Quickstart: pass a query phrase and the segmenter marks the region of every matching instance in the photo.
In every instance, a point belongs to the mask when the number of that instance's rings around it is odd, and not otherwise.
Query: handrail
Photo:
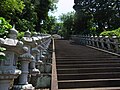
[[[58,88],[57,75],[56,64],[55,51],[54,39],[52,40],[53,42],[53,47],[52,60],[52,75],[51,86],[51,90],[58,90]]]

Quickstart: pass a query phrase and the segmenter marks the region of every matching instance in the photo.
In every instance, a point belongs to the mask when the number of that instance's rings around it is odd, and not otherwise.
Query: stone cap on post
[[[34,32],[32,37],[34,41],[36,41],[38,44],[37,48],[40,50],[40,49],[44,50],[44,47],[40,44],[42,44],[43,37],[40,33]]]
[[[32,61],[34,59],[34,55],[33,57],[29,52],[28,47],[24,46],[23,49],[27,52],[25,53],[21,55],[20,54],[19,61],[23,60],[26,61]]]
[[[1,42],[1,46],[6,48],[6,51],[10,51],[14,52],[18,54],[21,54],[25,52],[23,48],[23,42],[18,40],[17,38],[18,32],[15,28],[14,26],[12,29],[10,29],[9,37],[5,39],[1,39],[0,42]]]
[[[33,40],[32,36],[31,38],[31,33],[28,29],[25,33],[23,39],[22,37],[22,41],[23,41],[25,45],[31,46],[32,48],[36,47],[37,43],[35,40]]]
[[[32,37],[34,41],[37,41],[35,42],[39,43],[39,39],[37,35],[37,32],[34,32]]]
[[[42,37],[41,33],[39,33],[37,34],[39,39],[40,39],[41,41]]]

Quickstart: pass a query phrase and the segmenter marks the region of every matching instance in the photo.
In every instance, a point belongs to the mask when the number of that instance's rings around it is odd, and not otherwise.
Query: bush
[[[105,31],[100,34],[100,35],[105,36],[115,36],[120,37],[120,28],[110,31]]]

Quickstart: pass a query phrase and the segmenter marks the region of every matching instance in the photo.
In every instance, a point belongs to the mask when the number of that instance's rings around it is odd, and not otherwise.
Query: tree
[[[69,12],[66,14],[62,14],[60,17],[61,22],[63,23],[63,27],[62,30],[64,34],[65,39],[66,38],[69,38],[70,36],[73,32],[74,18],[74,12]]]
[[[55,17],[56,16],[49,16],[46,18],[47,19],[43,21],[42,29],[46,31],[46,33],[52,34],[52,33],[55,29],[56,24],[57,20]]]
[[[116,29],[116,28],[120,27],[120,25],[118,25],[120,18],[120,5],[119,0],[76,0],[75,3],[74,8],[76,11],[76,15],[77,13],[79,17],[78,18],[82,17],[80,18],[85,19],[83,18],[87,16],[91,18],[88,19],[88,21],[86,24],[82,24],[83,25],[91,26],[89,25],[90,24],[92,23],[88,22],[91,21],[93,22],[93,27],[92,25],[91,28],[94,27],[96,27],[97,31],[96,33],[100,34],[103,31],[107,29],[108,30]],[[80,22],[76,22],[80,24],[81,24],[81,21]],[[86,29],[84,28],[81,29],[85,29],[83,31]],[[80,15],[82,14],[83,16]],[[81,20],[83,21],[85,20]],[[89,29],[90,30],[90,26]]]
[[[0,8],[1,6],[0,10],[1,14],[0,12],[0,16],[5,18],[5,19],[10,21],[10,24],[16,24],[16,28],[19,32],[23,32],[29,29],[31,31],[35,31],[39,32],[41,28],[40,22],[41,23],[44,19],[44,21],[47,20],[48,16],[48,14],[49,10],[53,11],[55,7],[55,5],[52,0],[1,0],[0,3]]]
[[[21,13],[22,13],[22,9],[23,10],[25,6],[23,1],[21,0],[0,0],[0,13],[1,11],[0,16],[6,18],[8,20],[14,20],[16,14]]]

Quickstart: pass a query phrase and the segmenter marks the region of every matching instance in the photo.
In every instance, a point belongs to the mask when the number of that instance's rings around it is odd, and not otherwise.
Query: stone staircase
[[[74,90],[72,89],[79,90],[116,90],[120,90],[120,61],[118,56],[113,55],[97,50],[84,46],[78,45],[74,43],[71,43],[67,40],[55,40],[55,45],[56,51],[55,49],[56,55],[57,69],[58,87],[61,90]]]

